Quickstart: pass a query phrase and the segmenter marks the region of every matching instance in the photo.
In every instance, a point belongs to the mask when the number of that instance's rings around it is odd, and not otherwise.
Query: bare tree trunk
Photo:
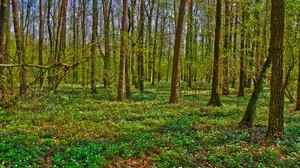
[[[0,44],[1,50],[5,50],[6,49],[7,41],[6,31],[8,26],[8,17],[9,4],[9,0],[1,0],[0,9]],[[7,88],[7,81],[6,77],[5,68],[1,67],[0,68],[0,106],[3,107],[7,107],[9,104],[9,96]],[[6,58],[4,54],[3,55],[1,51],[0,56],[0,64],[4,64],[6,62],[5,58]]]
[[[223,67],[223,76],[222,87],[222,91],[223,95],[229,95],[228,77],[229,69],[228,67],[229,53],[230,47],[229,49],[230,33],[230,28],[229,26],[230,22],[229,18],[230,16],[229,5],[229,1],[227,0],[225,0],[225,25],[224,30],[225,28],[224,43],[224,50]]]
[[[175,40],[174,51],[173,64],[172,77],[171,86],[170,103],[177,103],[178,101],[178,95],[180,82],[179,71],[181,51],[182,33],[183,35],[184,20],[186,12],[186,8],[187,0],[181,0],[180,2],[180,6],[178,20],[176,29]]]
[[[104,58],[104,75],[103,77],[104,87],[110,87],[111,83],[110,85],[110,59],[111,55],[110,46],[110,40],[109,36],[110,26],[109,21],[110,9],[111,11],[110,6],[108,0],[102,0],[103,5],[103,9],[104,25],[104,32],[105,50],[105,54],[103,58]]]
[[[272,64],[271,83],[270,98],[269,115],[268,128],[266,136],[268,139],[279,138],[283,137],[284,124],[283,120],[284,102],[284,86],[283,82],[284,54],[284,41],[285,19],[285,4],[284,0],[272,0],[271,17],[271,31],[270,44],[269,55],[271,56]]]
[[[215,33],[214,52],[214,57],[213,70],[213,74],[212,87],[210,100],[208,104],[208,105],[217,106],[221,106],[221,103],[219,91],[219,74],[220,56],[220,41],[222,22],[221,18],[222,8],[222,0],[217,0],[216,9],[216,22]]]
[[[39,0],[39,57],[38,55],[39,61],[39,65],[42,66],[43,64],[43,48],[44,30],[43,13],[43,5],[42,0]],[[44,81],[43,77],[41,77],[39,83],[41,88],[43,85],[43,81]],[[40,76],[42,73],[42,71],[40,71]]]
[[[96,94],[96,60],[96,45],[98,21],[98,9],[97,11],[98,5],[97,0],[93,0],[93,17],[92,30],[91,53],[91,94]]]
[[[24,47],[22,37],[23,34],[21,29],[20,26],[18,7],[18,3],[17,0],[12,0],[13,18],[14,27],[15,35],[17,50],[16,55],[17,53],[19,63],[21,64],[25,64],[25,58]],[[26,70],[24,66],[21,66],[20,69],[20,94],[22,95],[26,95],[27,93],[27,77]]]
[[[239,84],[239,88],[238,97],[242,97],[244,96],[245,80],[245,34],[244,30],[242,30],[241,35],[240,53],[240,70],[239,79],[240,77]],[[244,24],[245,20],[245,12],[246,11],[242,11],[242,24],[243,28],[241,29],[244,29],[245,23]],[[243,6],[245,5],[243,4],[242,4]],[[242,9],[244,10],[244,8]]]
[[[192,77],[193,79],[192,72],[192,58],[194,53],[193,52],[193,33],[194,33],[193,28],[193,0],[189,0],[188,5],[188,19],[187,24],[188,24],[187,28],[187,32],[186,51],[186,57],[187,75],[187,79],[188,87],[192,87]]]
[[[121,38],[121,42],[120,61],[119,74],[118,93],[118,101],[124,101],[125,97],[124,96],[125,78],[125,66],[126,62],[127,40],[127,36],[128,18],[127,20],[128,12],[128,0],[123,0],[123,10],[122,23]]]
[[[139,25],[138,42],[138,78],[139,88],[142,93],[144,90],[144,23],[145,17],[144,12],[145,8],[145,4],[144,0],[141,0],[140,5],[140,12]]]

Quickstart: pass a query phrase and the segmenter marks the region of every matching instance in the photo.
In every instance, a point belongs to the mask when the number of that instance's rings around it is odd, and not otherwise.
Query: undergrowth
[[[285,135],[283,139],[271,143],[264,141],[267,125],[268,105],[269,99],[267,94],[261,96],[258,107],[254,125],[252,129],[240,129],[237,125],[243,114],[249,98],[249,94],[242,98],[238,98],[234,95],[222,96],[222,107],[214,107],[206,106],[209,98],[209,91],[201,89],[191,89],[183,88],[181,92],[180,103],[175,105],[168,104],[169,96],[169,83],[163,83],[153,87],[148,85],[144,94],[133,89],[132,101],[118,102],[114,101],[114,89],[99,88],[96,96],[86,95],[82,89],[65,85],[56,92],[29,98],[24,97],[18,100],[15,106],[6,110],[0,108],[0,164],[5,167],[151,167],[294,167],[300,166],[300,113],[292,111],[293,105],[287,102],[285,110]]]

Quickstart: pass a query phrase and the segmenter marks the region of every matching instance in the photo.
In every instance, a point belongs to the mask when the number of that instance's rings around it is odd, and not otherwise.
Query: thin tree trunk
[[[109,35],[110,27],[109,20],[110,10],[110,6],[108,0],[102,0],[103,5],[103,9],[104,25],[104,32],[105,50],[105,54],[103,58],[104,60],[104,75],[103,77],[104,87],[110,87],[110,59],[111,55],[110,46],[110,40]]]
[[[144,90],[144,23],[145,17],[144,13],[145,7],[144,0],[141,0],[140,5],[140,12],[139,25],[138,42],[138,76],[139,88],[142,93]]]
[[[229,1],[227,0],[225,0],[225,25],[224,30],[225,28],[224,43],[224,50],[223,67],[223,73],[222,90],[222,94],[225,95],[229,95],[228,77],[229,70],[228,66],[229,54],[230,47],[229,49],[230,32],[230,28],[229,26],[230,22],[229,17],[230,17],[229,8]]]
[[[92,39],[91,44],[92,42],[91,49],[91,94],[93,94],[95,95],[97,91],[96,90],[96,45],[98,21],[98,9],[97,11],[98,6],[98,2],[97,0],[93,0],[93,14],[92,31]]]
[[[239,72],[240,70],[239,79],[240,77],[239,84],[239,88],[238,97],[242,97],[244,96],[245,80],[245,34],[244,29],[245,23],[244,25],[245,19],[245,11],[243,11],[242,14],[242,25],[243,29],[241,33],[241,37],[240,52],[240,67]],[[244,5],[243,3],[242,5]]]
[[[43,13],[43,1],[41,0],[39,0],[39,55],[38,57],[39,61],[39,65],[42,66],[43,64],[43,48],[44,30]],[[44,77],[41,77],[39,82],[40,86],[40,88],[42,88],[44,79],[42,78]],[[40,76],[42,73],[42,71],[40,71]]]
[[[180,6],[178,20],[176,29],[175,40],[174,51],[173,64],[172,77],[171,86],[170,103],[177,103],[178,101],[178,95],[180,82],[179,71],[181,51],[181,44],[183,31],[184,25],[184,16],[185,18],[187,0],[181,0],[180,2]]]
[[[192,87],[192,77],[193,79],[192,72],[192,58],[194,53],[193,52],[193,32],[194,34],[193,27],[193,0],[189,0],[188,5],[188,12],[187,31],[186,52],[186,57],[187,75],[187,79],[188,87]]]
[[[221,18],[222,8],[222,0],[217,0],[216,9],[216,22],[215,33],[214,52],[214,57],[213,70],[213,74],[212,87],[210,100],[208,104],[208,105],[217,106],[221,106],[221,103],[219,91],[219,78],[220,52],[220,41],[222,22]]]

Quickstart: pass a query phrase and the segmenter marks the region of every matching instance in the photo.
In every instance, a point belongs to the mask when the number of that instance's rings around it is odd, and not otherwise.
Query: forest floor
[[[206,105],[209,99],[209,85],[198,84],[192,91],[184,87],[181,91],[180,104],[170,105],[169,100],[170,84],[164,83],[153,86],[147,85],[144,94],[133,88],[131,101],[123,102],[114,101],[116,89],[109,89],[99,88],[96,96],[89,95],[89,90],[85,91],[78,85],[62,85],[56,93],[52,92],[46,95],[41,94],[31,98],[20,98],[12,108],[5,110],[0,108],[0,167],[105,167],[296,167],[300,165],[300,112],[293,111],[294,105],[286,101],[285,114],[285,134],[283,139],[271,143],[264,140],[267,127],[269,98],[266,90],[260,98],[253,129],[240,129],[237,124],[241,119],[250,96],[250,90],[247,90],[247,96],[240,98],[236,97],[236,90],[231,90],[231,95],[222,97],[222,107],[211,107]]]

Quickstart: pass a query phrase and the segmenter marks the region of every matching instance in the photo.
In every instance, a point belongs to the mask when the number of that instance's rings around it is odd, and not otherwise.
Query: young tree
[[[140,5],[140,16],[138,26],[139,26],[138,39],[138,78],[139,88],[142,93],[144,90],[144,24],[145,16],[144,12],[145,8],[145,4],[144,0],[141,0]]]
[[[216,21],[215,34],[214,51],[214,55],[213,72],[212,87],[210,99],[208,105],[217,106],[221,106],[221,103],[219,89],[219,68],[220,62],[220,45],[221,27],[222,21],[221,17],[222,7],[222,0],[217,0],[216,9]]]
[[[92,42],[91,51],[91,92],[92,94],[96,94],[96,44],[97,34],[98,16],[98,9],[97,11],[98,6],[98,2],[97,0],[93,0],[93,16],[92,31],[92,35],[91,44]]]
[[[43,38],[44,34],[44,29],[43,12],[43,1],[41,0],[39,0],[39,57],[38,55],[39,65],[42,66],[43,64],[43,44],[44,36]],[[43,83],[43,79],[41,76],[39,83],[40,87],[42,87]],[[40,71],[40,74],[42,74],[42,71]]]
[[[180,3],[179,13],[177,25],[176,29],[175,40],[174,51],[173,64],[172,77],[171,86],[170,103],[176,103],[178,102],[178,98],[179,86],[180,82],[179,71],[181,51],[181,44],[183,31],[185,14],[186,12],[186,8],[187,0],[181,0]]]
[[[271,10],[271,32],[270,43],[269,54],[271,58],[272,62],[271,85],[270,96],[269,115],[268,128],[266,136],[269,139],[277,138],[281,138],[283,134],[284,126],[283,120],[284,102],[284,88],[283,79],[284,57],[284,41],[285,19],[285,0],[271,0],[272,5]]]
[[[120,58],[119,73],[118,92],[118,101],[124,101],[124,96],[125,78],[125,65],[126,61],[127,41],[127,27],[128,18],[127,20],[128,12],[128,0],[123,0],[123,13],[122,20],[121,39],[121,43]]]
[[[103,77],[104,87],[110,87],[110,59],[111,55],[110,46],[110,39],[109,35],[110,27],[110,20],[109,22],[110,16],[110,8],[111,0],[109,4],[108,0],[102,0],[103,8],[104,26],[104,32],[105,50],[105,54],[103,58],[104,60],[104,75]]]

